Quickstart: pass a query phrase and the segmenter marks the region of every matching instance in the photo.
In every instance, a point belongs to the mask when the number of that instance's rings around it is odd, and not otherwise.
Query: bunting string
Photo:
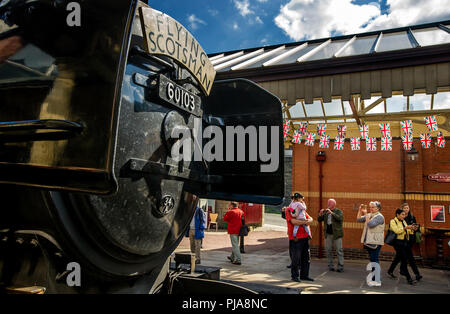
[[[313,147],[318,136],[319,147],[323,149],[328,149],[331,141],[330,136],[326,134],[327,124],[321,123],[316,125],[317,133],[307,132],[308,126],[308,122],[302,122],[298,124],[298,128],[294,130],[293,135],[290,135],[291,121],[287,119],[284,119],[283,134],[286,142],[291,136],[291,142],[297,144],[301,144],[304,135],[304,145]],[[423,149],[429,149],[433,143],[431,132],[437,131],[435,145],[440,148],[445,148],[446,141],[442,131],[439,131],[439,127],[437,121],[436,116],[429,116],[424,118],[424,122],[429,132],[420,134],[420,141]],[[365,141],[366,147],[366,151],[377,151],[377,137],[369,137],[369,126],[365,124],[359,126],[359,130],[361,137],[352,137],[349,139],[350,145],[352,151],[357,151],[361,150],[361,141]],[[400,121],[402,147],[406,151],[410,151],[413,146],[413,124],[412,120]],[[379,126],[381,134],[380,147],[381,151],[393,151],[393,141],[390,123],[380,123]],[[347,132],[347,125],[337,125],[337,131],[338,135],[334,140],[334,150],[344,150]]]

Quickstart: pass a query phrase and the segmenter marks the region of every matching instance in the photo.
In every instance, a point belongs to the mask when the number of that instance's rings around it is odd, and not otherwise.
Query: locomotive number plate
[[[200,108],[201,102],[201,98],[182,87],[169,79],[163,75],[159,75],[159,97],[163,100],[179,108],[192,114],[197,116],[201,116],[201,112]]]

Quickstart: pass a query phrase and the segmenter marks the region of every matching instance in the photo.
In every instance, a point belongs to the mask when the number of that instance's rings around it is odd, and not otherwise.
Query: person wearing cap
[[[288,233],[290,244],[290,255],[292,263],[291,266],[291,278],[293,281],[300,282],[300,280],[311,281],[315,280],[309,277],[310,261],[310,243],[309,245],[310,236],[304,228],[298,228],[296,235],[294,237],[294,226],[310,225],[313,220],[305,211],[305,216],[306,220],[301,220],[293,218],[291,214],[291,210],[287,209],[285,214],[288,227]],[[294,193],[293,200],[289,206],[289,208],[294,209],[302,205],[306,207],[303,196],[299,193]]]
[[[333,243],[337,253],[338,261],[337,272],[343,272],[344,268],[344,256],[342,243],[343,233],[343,214],[341,210],[336,207],[336,201],[333,199],[329,199],[327,209],[321,209],[319,213],[318,221],[319,223],[323,221],[325,224],[324,229],[325,244],[328,261],[328,267],[330,271],[335,271],[334,264],[332,248],[333,250]]]

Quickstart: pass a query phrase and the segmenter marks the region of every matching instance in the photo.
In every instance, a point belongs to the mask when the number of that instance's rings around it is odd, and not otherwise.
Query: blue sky
[[[167,14],[179,21],[195,36],[207,53],[213,53],[299,41],[307,39],[315,39],[345,34],[359,33],[379,29],[384,29],[444,20],[450,20],[450,0],[314,0],[193,0],[189,1],[171,0],[151,0],[147,2],[151,7]]]

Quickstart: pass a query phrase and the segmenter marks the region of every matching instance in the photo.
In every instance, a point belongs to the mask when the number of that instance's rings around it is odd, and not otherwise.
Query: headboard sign
[[[210,93],[216,73],[207,55],[195,38],[191,35],[189,31],[173,18],[159,11],[153,9],[149,7],[141,6],[139,9],[140,18],[144,36],[146,47],[148,53],[168,56],[172,58],[187,69],[197,79],[200,84],[201,88],[206,95]]]

